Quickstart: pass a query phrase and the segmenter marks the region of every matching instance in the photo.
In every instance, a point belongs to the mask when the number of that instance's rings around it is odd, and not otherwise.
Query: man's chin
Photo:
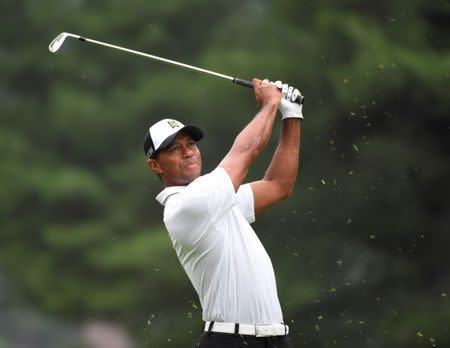
[[[202,173],[198,172],[187,176],[185,179],[186,179],[187,183],[188,184],[192,182],[198,178],[198,176],[199,178],[201,174]]]

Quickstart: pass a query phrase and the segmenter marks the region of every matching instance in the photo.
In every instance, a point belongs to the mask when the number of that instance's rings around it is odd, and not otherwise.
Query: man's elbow
[[[294,185],[288,184],[287,184],[280,187],[279,192],[279,200],[283,200],[289,198],[293,193],[294,189]]]
[[[290,197],[293,193],[294,189],[292,186],[289,190],[288,189],[282,199],[286,199]]]

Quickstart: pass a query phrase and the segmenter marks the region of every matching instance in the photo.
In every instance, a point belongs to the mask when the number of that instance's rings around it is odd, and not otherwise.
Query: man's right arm
[[[267,83],[257,79],[253,79],[253,85],[256,101],[261,104],[261,109],[247,126],[237,136],[231,149],[221,162],[219,166],[225,169],[232,181],[236,193],[248,173],[250,165],[266,146],[269,140],[281,98],[281,92],[272,84]]]

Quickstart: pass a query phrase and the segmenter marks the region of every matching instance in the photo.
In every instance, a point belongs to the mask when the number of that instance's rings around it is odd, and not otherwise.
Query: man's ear
[[[163,171],[162,170],[159,164],[156,160],[152,159],[148,159],[147,161],[147,165],[151,171],[155,173],[156,174],[162,174]]]

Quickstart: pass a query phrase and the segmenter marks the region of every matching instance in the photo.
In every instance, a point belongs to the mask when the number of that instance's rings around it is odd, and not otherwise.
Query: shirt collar
[[[172,195],[177,194],[183,190],[186,186],[169,186],[171,187],[167,187],[157,195],[156,199],[160,204],[164,206],[168,198]]]

